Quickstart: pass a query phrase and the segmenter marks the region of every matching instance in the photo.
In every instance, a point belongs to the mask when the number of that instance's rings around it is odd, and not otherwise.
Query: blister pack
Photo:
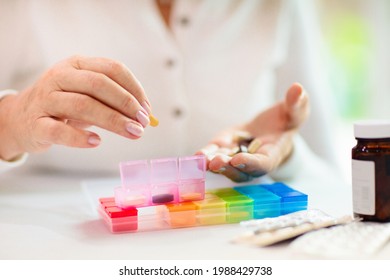
[[[259,246],[266,246],[290,239],[311,231],[318,229],[351,222],[354,219],[348,215],[337,218],[328,215],[320,210],[313,209],[296,212],[273,218],[268,218],[257,220],[244,221],[239,224],[247,230],[243,234],[234,239],[233,242],[238,243],[247,243]]]

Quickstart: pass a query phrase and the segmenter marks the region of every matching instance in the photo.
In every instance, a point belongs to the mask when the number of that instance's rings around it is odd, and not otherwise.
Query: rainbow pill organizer
[[[121,206],[118,202],[119,200],[113,197],[105,197],[99,199],[99,212],[105,223],[112,233],[149,231],[188,227],[213,225],[231,223],[236,223],[247,220],[274,217],[298,211],[307,209],[308,201],[308,196],[280,182],[269,184],[264,184],[237,186],[230,188],[224,188],[214,189],[203,193],[201,199],[183,201],[178,198],[167,203],[162,203],[154,204],[152,200],[142,205],[125,207]],[[190,193],[201,192],[198,181],[194,184],[189,184],[193,187],[186,190]],[[191,167],[202,170],[202,165],[198,162]],[[202,162],[202,158],[196,160]]]

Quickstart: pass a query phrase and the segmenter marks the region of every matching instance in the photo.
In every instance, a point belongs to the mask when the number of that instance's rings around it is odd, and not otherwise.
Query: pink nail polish
[[[144,131],[143,127],[132,122],[130,122],[126,124],[126,129],[127,131],[135,136],[141,137]]]
[[[88,139],[88,143],[92,145],[96,146],[100,144],[101,140],[99,137],[95,136],[90,136]]]
[[[136,114],[136,116],[137,120],[141,123],[143,127],[145,127],[149,125],[150,121],[149,117],[142,111],[138,111]]]
[[[143,101],[141,104],[141,105],[146,111],[149,116],[151,113],[151,109],[149,105],[146,101]]]

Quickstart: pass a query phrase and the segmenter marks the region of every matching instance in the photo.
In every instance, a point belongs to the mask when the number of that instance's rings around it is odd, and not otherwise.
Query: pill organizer
[[[206,191],[201,200],[171,202],[163,204],[148,205],[146,206],[122,207],[114,197],[99,198],[99,212],[105,223],[112,233],[129,232],[135,232],[167,229],[232,223],[236,223],[247,220],[271,217],[276,217],[285,214],[307,209],[308,196],[282,183],[279,182],[271,184],[265,184],[238,186],[231,188],[222,188]]]
[[[124,162],[120,162],[121,186],[115,189],[115,201],[117,206],[123,209],[142,206],[150,206],[171,203],[176,203],[188,201],[203,200],[205,192],[205,183],[206,161],[205,156],[200,155],[186,157],[172,158],[153,159],[149,161],[145,160]]]

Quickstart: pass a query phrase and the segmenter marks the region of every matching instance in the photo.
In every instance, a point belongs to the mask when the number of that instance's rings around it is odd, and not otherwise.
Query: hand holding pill
[[[285,162],[290,156],[293,151],[293,138],[307,117],[309,112],[309,103],[307,95],[300,84],[294,83],[288,90],[284,99],[264,111],[259,113],[255,118],[247,123],[222,131],[206,146],[197,153],[206,155],[208,161],[206,166],[210,171],[224,175],[234,181],[239,182],[249,181],[254,177],[258,177],[266,174],[272,171]]]
[[[0,150],[0,158],[7,160],[25,152],[36,152],[46,150],[53,144],[84,148],[90,148],[98,146],[101,140],[99,135],[86,129],[90,126],[96,126],[130,139],[137,139],[143,136],[145,126],[158,126],[158,120],[152,115],[150,103],[140,83],[128,68],[121,63],[106,58],[73,56],[56,64],[42,75],[33,85],[17,94],[7,96],[1,100],[2,110],[0,110],[1,120],[6,120],[1,124],[0,136],[7,145],[2,145],[6,150]]]

